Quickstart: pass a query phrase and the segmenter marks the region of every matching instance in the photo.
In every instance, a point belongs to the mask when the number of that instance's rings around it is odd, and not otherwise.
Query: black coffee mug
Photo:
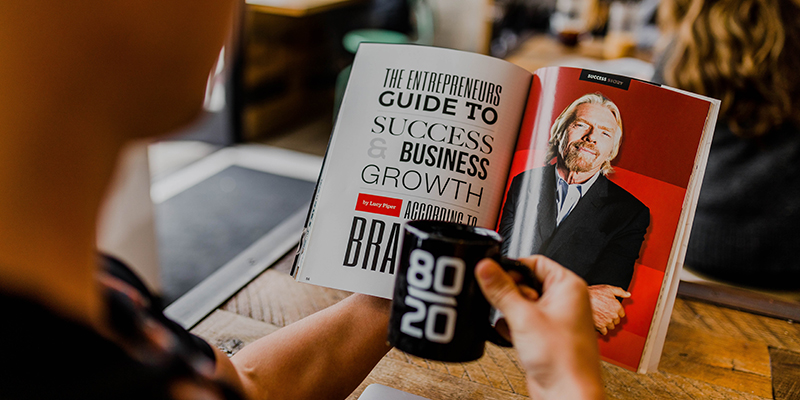
[[[483,295],[475,278],[474,270],[477,263],[484,258],[492,258],[508,271],[515,271],[523,275],[523,283],[541,293],[541,284],[534,278],[530,269],[517,261],[500,257],[501,236],[492,230],[448,222],[422,220],[405,223],[401,252],[394,290],[389,330],[389,343],[399,349],[413,355],[429,359],[450,362],[462,362],[475,360],[481,357],[487,340],[502,346],[512,346],[491,325],[491,306]]]

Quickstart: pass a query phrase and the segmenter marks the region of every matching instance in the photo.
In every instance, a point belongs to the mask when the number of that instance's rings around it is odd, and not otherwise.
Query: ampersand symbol
[[[384,139],[380,138],[375,138],[370,141],[370,147],[367,153],[370,157],[374,158],[378,158],[385,159],[385,152],[387,148],[385,145],[386,143]]]

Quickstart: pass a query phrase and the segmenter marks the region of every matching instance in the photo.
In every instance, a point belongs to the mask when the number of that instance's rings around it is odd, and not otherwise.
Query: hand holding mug
[[[495,259],[504,269],[513,271],[532,288],[540,288],[528,267],[516,261],[500,257],[501,236],[492,230],[439,221],[413,221],[405,224],[402,248],[399,260],[390,319],[389,342],[396,347],[411,354],[434,360],[453,362],[471,361],[481,357],[487,340],[502,346],[511,346],[490,324],[491,308],[478,287],[474,273],[475,264],[487,257]]]
[[[504,314],[512,340],[525,370],[531,398],[555,399],[562,398],[602,399],[604,395],[600,373],[599,356],[587,289],[584,281],[576,275],[548,258],[541,256],[533,256],[519,260],[532,269],[535,276],[543,285],[541,296],[535,295],[523,286],[518,286],[514,279],[493,260],[481,260],[475,270],[477,282],[490,304]]]

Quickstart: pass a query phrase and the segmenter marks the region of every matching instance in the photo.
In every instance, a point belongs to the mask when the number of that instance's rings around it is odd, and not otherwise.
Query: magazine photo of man
[[[650,209],[631,194],[606,178],[613,170],[611,162],[618,154],[622,137],[622,122],[620,110],[612,101],[599,93],[589,93],[575,100],[561,112],[550,129],[549,146],[545,166],[524,171],[513,178],[503,207],[498,231],[504,236],[503,252],[505,256],[516,258],[537,254],[542,254],[560,263],[582,277],[588,283],[595,327],[601,334],[606,335],[617,326],[625,315],[620,299],[630,297],[628,290],[650,220]]]

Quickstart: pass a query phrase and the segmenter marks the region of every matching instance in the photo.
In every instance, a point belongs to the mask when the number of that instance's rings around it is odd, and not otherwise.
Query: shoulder
[[[604,182],[607,188],[607,196],[609,203],[617,204],[624,207],[631,209],[631,213],[638,212],[642,212],[646,211],[649,215],[649,208],[632,194],[604,176],[600,176],[600,181]]]
[[[513,197],[520,194],[524,188],[529,191],[536,187],[541,196],[555,189],[555,166],[549,165],[547,166],[526,170],[514,176],[508,188],[509,196]]]
[[[132,398],[134,392],[144,398],[158,398],[157,382],[148,375],[145,366],[131,358],[117,345],[87,326],[59,315],[34,301],[0,295],[0,302],[9,321],[14,321],[0,330],[0,339],[5,343],[21,344],[10,346],[3,351],[14,367],[3,370],[3,377],[15,385],[0,385],[0,398],[67,398],[71,399]],[[110,382],[122,382],[137,383],[129,397],[120,397],[119,386]],[[43,364],[44,359],[49,360]],[[150,391],[143,389],[149,387]]]
[[[525,170],[515,176],[512,180],[512,184],[514,183],[518,184],[522,182],[527,180],[542,179],[541,177],[554,176],[555,165],[546,165],[546,166]]]

